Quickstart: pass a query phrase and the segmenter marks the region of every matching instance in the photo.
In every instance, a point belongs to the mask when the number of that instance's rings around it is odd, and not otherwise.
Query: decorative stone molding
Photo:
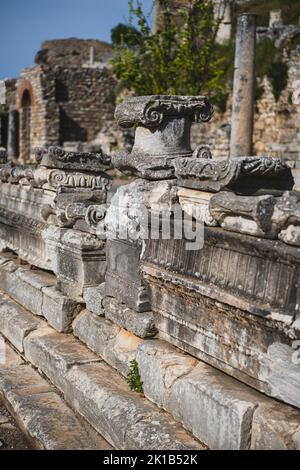
[[[201,158],[184,158],[178,159],[174,162],[175,170],[179,186],[213,192],[217,192],[228,188],[236,192],[244,194],[252,194],[261,189],[284,190],[291,190],[294,183],[290,167],[285,163],[280,160],[269,157],[243,157],[227,160],[218,161],[216,160],[208,160]]]
[[[136,126],[135,135],[135,142],[131,153],[118,153],[112,156],[112,164],[123,172],[135,175],[152,180],[174,178],[174,168],[173,161],[179,157],[192,157],[192,152],[190,142],[190,131],[192,122],[206,122],[211,119],[213,112],[212,106],[204,96],[178,96],[152,95],[154,96],[130,97],[116,108],[115,117],[119,125],[126,128]]]
[[[39,148],[35,148],[35,156],[37,163],[48,168],[68,169],[72,170],[95,171],[101,171],[109,168],[110,164],[110,157],[101,152],[99,153],[69,152],[58,146],[51,146],[47,149]]]
[[[142,125],[146,127],[156,127],[163,123],[167,116],[180,117],[189,116],[194,122],[206,122],[211,119],[213,112],[213,108],[205,97],[201,96],[182,96],[160,95],[154,95],[150,96],[130,97],[123,103],[117,106],[115,113],[115,118],[120,126],[124,128]]]

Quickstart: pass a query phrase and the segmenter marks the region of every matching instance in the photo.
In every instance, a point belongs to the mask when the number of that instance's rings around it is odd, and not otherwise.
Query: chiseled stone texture
[[[203,363],[199,363],[197,367],[186,376],[175,382],[169,398],[168,409],[177,420],[184,423],[187,428],[196,436],[204,442],[212,449],[232,450],[237,449],[248,449],[250,445],[253,413],[257,406],[259,398],[258,394],[242,384],[219,371]]]
[[[248,449],[250,445],[252,420],[253,413],[258,403],[260,395],[242,384],[211,367],[191,357],[180,352],[169,344],[162,341],[150,340],[144,342],[138,349],[137,359],[145,393],[147,397],[168,411],[190,431],[211,449]]]
[[[106,297],[103,302],[105,317],[110,320],[141,338],[152,337],[156,335],[157,331],[155,326],[154,321],[153,315],[151,311],[145,312],[137,312],[134,310],[129,308],[123,303],[119,302],[114,298],[110,297]]]
[[[300,450],[300,411],[288,406],[283,405],[277,402],[273,401],[262,405],[255,411],[253,419],[252,439],[251,444],[251,449],[262,450],[274,449],[279,450]]]
[[[35,441],[38,446],[44,449],[52,450],[67,449],[109,449],[110,445],[89,426],[83,419],[78,417],[74,411],[67,405],[53,387],[35,371],[28,365],[19,365],[9,369],[0,370],[0,390],[26,431]]]
[[[79,410],[100,434],[112,444],[116,449],[139,449],[171,450],[204,449],[203,445],[194,439],[166,413],[157,410],[155,406],[134,392],[129,391],[126,383],[120,377],[118,373],[103,363],[74,366],[67,373],[68,386],[65,392],[66,399],[74,408]]]
[[[50,287],[45,287],[42,289],[43,299],[42,310],[42,314],[47,320],[50,325],[54,327],[57,331],[62,332],[67,332],[71,330],[73,320],[76,316],[82,309],[82,305],[62,294],[54,285]]]
[[[0,331],[12,344],[18,351],[23,352],[24,350],[24,340],[29,333],[46,324],[44,321],[34,316],[19,305],[9,299],[6,295],[0,294]]]
[[[143,385],[144,392],[146,396],[160,406],[166,408],[168,405],[168,401],[171,388],[177,379],[189,373],[197,365],[199,361],[192,357],[178,350],[168,343],[160,340],[147,340],[139,345],[136,357],[138,363]]]
[[[74,364],[84,364],[93,362],[97,362],[100,360],[94,353],[90,351],[81,343],[71,335],[55,332],[51,327],[45,327],[33,332],[24,339],[24,349],[26,358],[34,365],[44,372],[55,386],[64,391],[66,384],[66,373]]]
[[[86,304],[86,308],[93,313],[100,316],[104,316],[103,300],[105,297],[105,283],[103,283],[98,286],[92,287],[86,287],[83,291],[83,298]]]
[[[81,304],[68,298],[59,290],[55,286],[56,280],[55,276],[41,270],[30,270],[28,266],[18,266],[15,260],[10,260],[9,255],[3,255],[0,270],[1,288],[11,297],[32,313],[44,316],[50,325],[54,327],[57,331],[64,332],[70,331],[73,319],[79,312],[82,308]]]
[[[92,350],[108,363],[119,371],[124,376],[128,375],[131,360],[135,358],[138,345],[143,341],[109,320],[105,319],[85,310],[77,317],[73,323],[73,333]]]

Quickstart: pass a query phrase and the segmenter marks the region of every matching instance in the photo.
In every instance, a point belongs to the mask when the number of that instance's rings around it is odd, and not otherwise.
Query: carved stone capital
[[[173,160],[182,157],[191,157],[192,153],[190,141],[190,132],[192,121],[205,122],[211,119],[213,112],[213,108],[206,98],[202,96],[176,96],[155,95],[151,96],[132,97],[116,107],[115,118],[121,127],[129,127],[136,126],[134,147],[130,153],[124,153],[115,154],[112,158],[112,162],[120,171],[151,180],[156,180],[174,178],[174,169]]]
[[[35,148],[35,154],[36,160],[39,164],[48,168],[67,169],[89,171],[101,171],[109,168],[110,164],[110,157],[101,152],[102,153],[69,152],[58,146],[51,146],[47,149],[41,148]]]
[[[160,126],[165,118],[170,117],[176,118],[189,117],[192,121],[199,122],[206,122],[211,119],[213,112],[213,107],[204,96],[180,96],[158,95],[148,96],[130,97],[123,103],[117,106],[115,113],[115,118],[119,126],[126,128],[135,126],[156,127]]]

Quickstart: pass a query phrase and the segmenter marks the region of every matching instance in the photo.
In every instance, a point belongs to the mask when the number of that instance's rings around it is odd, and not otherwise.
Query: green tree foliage
[[[114,72],[124,88],[131,89],[138,95],[163,94],[196,95],[209,92],[210,97],[224,94],[224,67],[225,59],[216,43],[217,33],[221,19],[215,20],[212,0],[190,0],[189,8],[182,8],[174,15],[170,0],[159,0],[161,11],[159,31],[152,33],[140,0],[129,0],[129,31],[132,31],[134,20],[138,25],[138,42],[132,47],[127,38],[127,33],[121,34],[121,40],[114,40],[115,55],[112,61]],[[177,21],[180,15],[180,23]]]
[[[123,43],[127,47],[131,47],[139,45],[141,41],[141,33],[134,27],[120,23],[111,30],[111,38],[113,46],[121,46]]]
[[[288,66],[282,59],[282,50],[275,47],[274,42],[267,38],[257,44],[256,53],[256,74],[259,79],[262,79],[265,75],[270,81],[275,99],[278,100],[283,90],[286,88],[288,80]],[[259,87],[258,98],[263,89]]]

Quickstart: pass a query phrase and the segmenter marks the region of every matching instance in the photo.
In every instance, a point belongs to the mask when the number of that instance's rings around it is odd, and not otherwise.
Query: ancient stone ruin
[[[9,361],[0,366],[0,390],[27,425],[27,430],[46,447],[140,449],[300,449],[300,336],[299,297],[300,195],[292,190],[294,183],[290,167],[280,160],[268,157],[238,157],[227,160],[213,160],[209,148],[201,146],[191,151],[190,130],[193,122],[209,122],[213,112],[209,99],[203,96],[156,96],[129,98],[116,108],[115,117],[120,127],[135,127],[135,142],[131,152],[105,153],[71,152],[56,146],[35,149],[36,165],[20,165],[8,162],[5,152],[1,152],[0,187],[1,284],[0,327]],[[55,418],[50,428],[44,420],[26,414],[24,396],[39,408],[46,389],[55,404]],[[111,177],[106,173],[112,166],[137,178],[110,196]],[[134,363],[144,392],[130,390],[126,380]],[[62,442],[54,442],[55,427],[63,415],[66,428]],[[72,413],[74,409],[88,422],[90,439]],[[185,228],[189,218],[193,234],[201,234],[196,244]],[[15,376],[24,381],[22,394],[16,394]],[[62,394],[65,400],[32,367],[39,369]],[[33,392],[29,382],[39,385]]]
[[[21,70],[20,78],[3,80],[4,94],[4,99],[0,104],[4,103],[0,118],[0,147],[6,147],[9,160],[17,160],[22,163],[28,163],[34,161],[34,149],[38,146],[58,145],[72,151],[81,151],[98,150],[101,146],[107,149],[124,141],[122,134],[118,132],[113,122],[114,102],[114,91],[116,80],[111,73],[109,61],[112,55],[112,46],[101,41],[72,38],[68,39],[45,41],[35,56],[35,66]]]

